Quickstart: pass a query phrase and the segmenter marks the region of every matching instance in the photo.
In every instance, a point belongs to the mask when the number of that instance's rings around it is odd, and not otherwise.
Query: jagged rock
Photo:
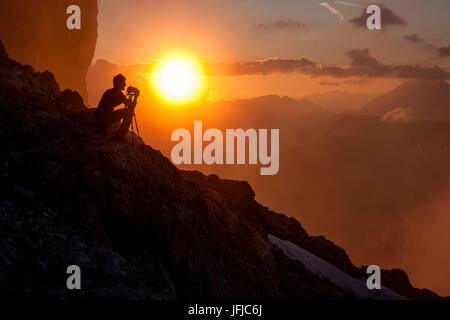
[[[74,91],[67,89],[62,92],[60,96],[56,102],[58,104],[64,105],[65,109],[72,111],[82,111],[86,109],[86,107],[81,96],[77,91]]]
[[[206,176],[199,172],[181,171],[159,152],[144,144],[116,143],[93,133],[90,110],[83,106],[78,95],[71,91],[57,92],[52,79],[8,59],[0,64],[0,191],[0,291],[3,299],[102,299],[113,298],[147,300],[154,299],[246,299],[359,298],[355,294],[312,272],[300,261],[291,259],[268,239],[269,234],[291,242],[354,278],[364,278],[364,273],[352,264],[345,251],[322,237],[310,237],[297,220],[274,212],[256,202],[254,192],[247,182],[223,180],[214,175]],[[65,286],[66,267],[73,264],[82,268],[82,290],[68,291]]]
[[[389,270],[382,270],[381,275],[383,283],[390,288],[399,293],[412,299],[439,299],[439,296],[433,292],[427,289],[420,289],[414,288],[411,284],[407,274],[403,270],[399,269],[391,269]],[[362,266],[361,269],[366,270],[366,266]]]
[[[0,61],[3,62],[7,60],[9,58],[4,46],[4,44],[0,42]]]
[[[68,89],[77,90],[87,102],[86,74],[94,55],[97,39],[97,21],[98,9],[96,0],[48,0],[44,1],[24,0],[1,0],[0,5],[0,39],[4,44],[11,58],[17,60],[22,63],[30,65],[38,71],[50,70],[55,76],[62,89]],[[66,20],[69,16],[66,11],[69,5],[78,5],[81,10],[81,30],[69,30],[66,26]],[[0,59],[4,59],[4,55],[0,55]]]

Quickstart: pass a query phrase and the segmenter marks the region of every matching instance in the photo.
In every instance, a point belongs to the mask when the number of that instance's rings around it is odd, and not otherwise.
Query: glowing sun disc
[[[200,82],[200,74],[198,69],[194,63],[186,59],[174,58],[161,62],[161,64],[155,75],[155,83],[157,91],[163,98],[171,102],[179,103],[181,102],[185,102],[194,98],[199,90]]]

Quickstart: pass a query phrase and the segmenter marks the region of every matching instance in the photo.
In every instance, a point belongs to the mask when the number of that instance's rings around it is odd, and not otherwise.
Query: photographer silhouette
[[[122,92],[126,86],[126,78],[121,74],[119,74],[113,78],[113,88],[106,90],[101,99],[95,113],[95,125],[98,132],[106,136],[109,127],[116,122],[122,120],[122,124],[112,139],[116,141],[122,140],[128,131],[133,120],[134,112],[140,92],[137,88],[132,87],[128,87],[126,97]],[[126,107],[115,111],[114,108],[122,104]]]

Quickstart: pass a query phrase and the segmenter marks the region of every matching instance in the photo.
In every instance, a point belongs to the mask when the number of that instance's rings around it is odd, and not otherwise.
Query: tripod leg
[[[138,128],[137,118],[135,114],[134,115],[134,120],[135,124],[138,137],[140,137],[139,126]]]
[[[134,133],[134,131],[133,120],[131,123],[131,129],[132,133]],[[135,144],[135,138],[134,134],[132,134],[132,143]]]

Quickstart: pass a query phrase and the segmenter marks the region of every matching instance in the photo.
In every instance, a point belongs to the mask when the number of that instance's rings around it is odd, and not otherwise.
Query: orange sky
[[[371,56],[386,65],[449,66],[449,55],[438,57],[438,49],[446,47],[450,41],[450,24],[447,13],[450,8],[449,1],[433,0],[433,6],[418,0],[383,1],[404,23],[396,25],[387,21],[382,31],[372,31],[352,25],[351,19],[360,16],[364,1],[348,1],[352,6],[333,1],[327,2],[343,16],[342,22],[319,2],[314,0],[294,1],[252,0],[209,1],[203,0],[159,2],[142,0],[99,0],[99,37],[95,59],[105,59],[115,64],[122,65],[151,62],[173,51],[181,50],[195,57],[200,61],[213,62],[243,62],[270,58],[295,59],[303,57],[325,65],[349,65],[351,61],[347,53],[352,50],[368,48]],[[209,84],[217,97],[238,98],[272,94],[285,95],[297,97],[306,94],[336,90],[369,93],[375,93],[391,89],[401,82],[397,79],[362,79],[358,77],[350,79],[314,78],[300,74],[288,74],[280,75],[275,73],[263,76],[246,76],[211,78]],[[416,33],[416,43],[405,38]]]

